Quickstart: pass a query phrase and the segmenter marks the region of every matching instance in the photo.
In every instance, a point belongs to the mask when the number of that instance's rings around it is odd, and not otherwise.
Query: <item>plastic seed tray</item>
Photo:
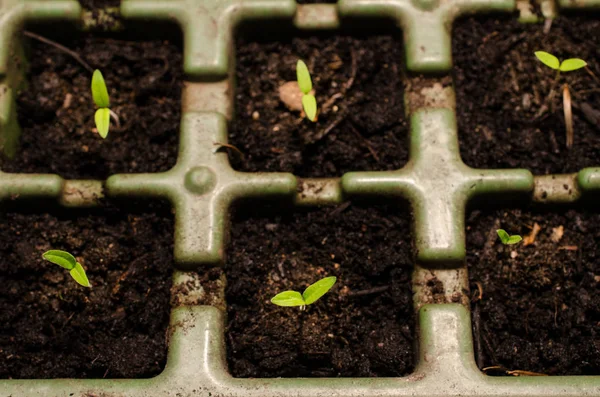
[[[194,277],[188,270],[222,264],[227,241],[229,212],[236,199],[272,197],[279,200],[293,200],[297,206],[333,205],[355,196],[408,198],[415,215],[414,235],[417,254],[414,275],[414,305],[418,315],[418,359],[414,374],[401,378],[237,379],[229,375],[225,356],[223,305],[198,305],[198,291],[190,290],[173,300],[179,303],[172,311],[167,368],[153,379],[104,379],[0,380],[0,397],[71,396],[201,396],[212,397],[343,396],[347,397],[412,396],[600,396],[600,377],[489,377],[478,370],[474,361],[465,260],[465,207],[473,197],[485,195],[489,202],[505,196],[521,195],[539,203],[574,202],[600,189],[600,168],[589,168],[572,175],[535,177],[527,170],[488,170],[468,168],[459,157],[453,89],[437,84],[436,77],[449,72],[452,68],[450,31],[453,20],[464,13],[514,12],[518,5],[512,0],[341,0],[336,4],[297,5],[293,0],[122,0],[121,18],[177,21],[184,34],[184,69],[189,79],[184,91],[178,162],[174,168],[165,173],[113,175],[105,181],[64,180],[56,175],[0,173],[0,200],[55,200],[65,207],[94,206],[99,193],[109,197],[154,197],[170,199],[176,215],[175,248],[176,268],[174,283],[183,283]],[[407,70],[426,77],[406,91],[407,115],[411,122],[410,160],[404,168],[389,172],[351,172],[338,179],[301,179],[287,173],[242,173],[231,169],[226,152],[216,151],[214,142],[227,142],[227,124],[233,115],[233,39],[236,26],[245,20],[278,20],[302,30],[327,30],[334,34],[347,18],[393,18],[404,35]],[[0,130],[5,153],[14,154],[19,132],[15,109],[15,92],[25,77],[14,59],[22,57],[21,30],[25,22],[42,20],[83,22],[83,11],[76,0],[1,0],[0,5]],[[559,0],[558,10],[600,7],[599,0]],[[445,297],[434,300],[425,279],[433,273],[444,285]],[[302,196],[297,194],[299,183],[323,187],[304,191]]]

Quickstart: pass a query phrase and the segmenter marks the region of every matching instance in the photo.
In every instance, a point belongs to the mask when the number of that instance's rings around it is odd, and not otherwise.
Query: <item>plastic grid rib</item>
[[[383,196],[409,200],[415,214],[415,235],[417,254],[414,276],[415,308],[419,314],[419,357],[416,372],[404,378],[288,379],[236,379],[227,372],[224,342],[224,312],[213,306],[185,305],[186,297],[181,297],[182,306],[173,309],[167,368],[153,379],[108,379],[0,380],[0,397],[66,396],[250,396],[273,397],[294,395],[298,397],[353,396],[600,396],[600,377],[544,377],[496,378],[486,376],[475,367],[467,299],[468,284],[465,263],[465,207],[471,198],[486,194],[491,201],[503,194],[524,194],[539,202],[573,202],[600,188],[600,168],[585,169],[574,175],[535,177],[527,170],[477,170],[464,165],[459,155],[453,90],[436,84],[436,77],[427,78],[427,85],[405,93],[411,126],[410,159],[404,169],[388,172],[353,172],[337,178],[303,180],[287,173],[243,173],[231,169],[226,153],[215,151],[214,142],[227,142],[227,124],[232,116],[233,37],[236,26],[245,20],[277,19],[303,30],[335,30],[344,24],[345,18],[393,18],[403,33],[408,70],[430,76],[451,70],[450,25],[460,14],[498,11],[513,12],[517,5],[511,0],[341,0],[335,5],[298,5],[292,0],[123,0],[120,13],[124,19],[176,20],[184,34],[184,69],[189,78],[184,91],[179,156],[175,168],[160,174],[116,174],[104,181],[65,180],[56,175],[11,174],[0,172],[0,200],[31,198],[55,200],[68,208],[95,205],[86,197],[73,197],[68,193],[76,186],[85,191],[102,191],[109,197],[132,196],[168,198],[176,213],[175,255],[176,261],[175,283],[185,282],[186,270],[223,263],[229,215],[233,202],[244,198],[273,196],[282,200],[293,200],[298,206],[335,204],[355,195],[372,197]],[[22,50],[18,32],[26,20],[81,20],[82,11],[76,0],[5,0],[0,3],[0,84],[8,90],[0,99],[0,131],[6,151],[10,151],[18,137],[14,93],[22,80],[22,73],[11,68],[10,56]],[[429,304],[424,273],[433,274],[444,283],[448,303],[456,293],[462,294],[461,303]],[[559,9],[600,7],[599,0],[560,0]],[[324,187],[304,196],[296,195],[298,185],[309,182]],[[553,185],[573,185],[575,194],[567,196]],[[535,192],[542,189],[547,193],[543,197]]]

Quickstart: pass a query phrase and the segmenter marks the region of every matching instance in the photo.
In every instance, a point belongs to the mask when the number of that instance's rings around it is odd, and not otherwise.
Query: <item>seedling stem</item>
[[[552,69],[556,70],[556,75],[549,97],[551,111],[553,111],[553,99],[555,92],[555,86],[559,80],[561,71],[567,72],[577,70],[588,65],[584,60],[577,58],[571,58],[560,62],[557,57],[549,53],[542,51],[536,51],[535,56],[545,65]],[[569,148],[573,145],[573,123],[571,105],[571,98],[568,84],[565,83],[563,87],[563,106],[566,128],[566,147]]]

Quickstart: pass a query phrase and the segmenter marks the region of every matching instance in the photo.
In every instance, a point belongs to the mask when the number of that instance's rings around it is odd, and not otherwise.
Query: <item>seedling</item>
[[[79,284],[85,287],[91,287],[85,271],[81,264],[76,260],[74,256],[67,252],[59,250],[49,250],[43,254],[43,258],[48,261],[69,270],[71,277]]]
[[[573,58],[567,59],[561,62],[559,60],[557,57],[549,53],[542,51],[536,51],[535,56],[544,64],[550,68],[557,71],[557,79],[561,72],[567,72],[577,70],[587,66],[587,64],[584,60],[577,58]]]
[[[497,233],[501,241],[504,245],[513,245],[519,243],[522,239],[523,238],[519,235],[509,235],[506,231],[502,229],[497,229]]]
[[[558,80],[561,72],[568,72],[578,70],[588,65],[584,60],[577,58],[571,58],[560,62],[557,57],[549,53],[542,51],[536,51],[535,55],[543,64],[556,71],[555,84]],[[573,126],[571,102],[571,97],[568,84],[564,84],[563,89],[563,107],[567,133],[566,144],[567,148],[571,147],[573,143]],[[555,92],[553,87],[549,96],[550,103],[551,103]]]
[[[300,89],[303,94],[302,99],[302,105],[307,118],[314,122],[316,121],[317,109],[317,105],[315,95],[311,94],[312,88],[312,82],[310,73],[306,64],[302,60],[298,60],[296,68],[298,85]]]
[[[96,105],[99,109],[96,110],[95,117],[95,123],[99,134],[102,138],[106,138],[108,134],[110,123],[111,112],[109,108],[110,102],[108,92],[102,73],[96,69],[93,73],[91,87],[93,99]]]
[[[315,302],[328,292],[336,282],[336,277],[332,276],[321,279],[310,286],[301,294],[296,291],[285,291],[278,294],[271,299],[272,303],[279,306],[290,307],[299,306],[302,311],[306,305],[309,305]]]

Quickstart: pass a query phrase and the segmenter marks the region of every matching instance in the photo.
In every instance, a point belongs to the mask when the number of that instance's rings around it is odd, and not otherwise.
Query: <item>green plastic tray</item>
[[[102,194],[108,197],[152,197],[169,199],[175,211],[175,284],[186,282],[195,274],[187,271],[222,263],[227,242],[229,213],[235,200],[266,197],[294,202],[298,206],[335,205],[351,197],[393,197],[410,202],[415,216],[414,234],[417,254],[413,278],[414,306],[419,318],[417,367],[412,375],[399,378],[239,379],[229,376],[225,357],[223,304],[204,305],[197,298],[200,287],[175,297],[179,305],[172,310],[167,367],[161,374],[153,379],[108,379],[0,380],[0,397],[73,396],[152,396],[261,397],[492,396],[600,396],[600,376],[576,377],[489,377],[479,371],[474,362],[465,259],[465,207],[473,197],[485,195],[489,202],[518,194],[536,203],[571,203],[593,195],[600,187],[600,168],[590,168],[571,175],[534,177],[528,170],[478,170],[464,165],[459,154],[453,89],[439,84],[435,77],[449,72],[452,66],[450,33],[453,20],[464,13],[515,12],[517,5],[513,0],[341,0],[336,4],[298,5],[292,0],[123,0],[120,10],[121,18],[176,21],[184,34],[184,69],[189,79],[184,90],[179,156],[175,168],[160,174],[115,174],[105,181],[65,180],[56,175],[0,173],[0,200],[32,199],[57,202],[64,207],[91,207]],[[301,30],[335,31],[356,18],[390,18],[403,31],[408,70],[427,76],[405,93],[407,114],[411,124],[410,160],[403,169],[387,172],[351,172],[340,178],[302,179],[286,173],[244,173],[232,170],[226,153],[215,150],[214,142],[227,142],[227,124],[233,115],[233,37],[236,26],[246,20],[275,19]],[[10,57],[23,55],[20,30],[26,21],[74,21],[84,29],[92,27],[76,0],[0,0],[0,142],[6,155],[15,155],[20,130],[16,120],[14,92],[24,83],[23,71],[16,69]],[[558,10],[600,8],[600,0],[559,0]],[[434,274],[444,285],[444,300],[433,302],[426,279]],[[323,187],[298,193],[300,184]]]

